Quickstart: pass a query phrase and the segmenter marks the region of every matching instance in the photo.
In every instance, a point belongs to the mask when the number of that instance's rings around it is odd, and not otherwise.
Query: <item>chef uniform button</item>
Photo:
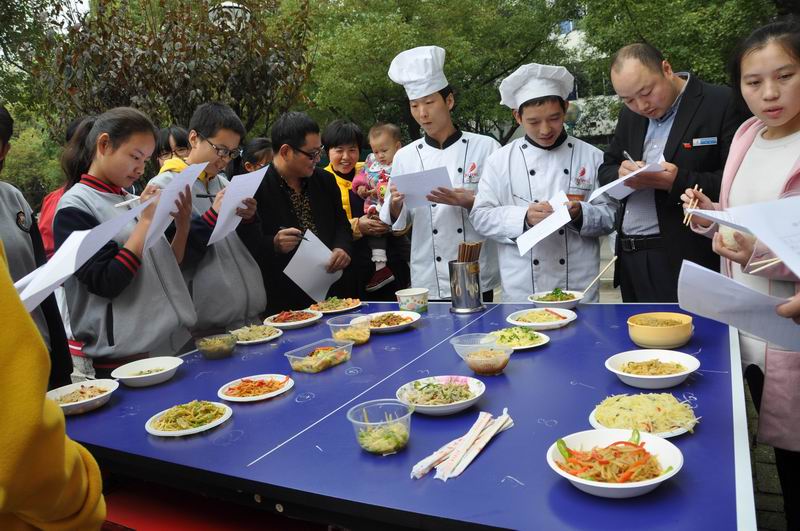
[[[559,229],[559,235],[563,235],[564,233],[564,229]]]
[[[463,229],[462,228],[458,228],[457,231],[457,233],[461,234],[463,231]]]
[[[564,265],[565,263],[565,258],[564,260],[563,258],[559,260],[559,264]]]
[[[533,262],[534,265],[537,266],[539,265],[539,261],[538,259],[534,259]]]
[[[433,231],[432,231],[434,235],[437,235],[438,234],[438,230],[437,229],[433,229]]]
[[[572,143],[568,143],[568,147],[571,148],[573,147],[573,144]]]
[[[535,203],[536,203],[540,202],[537,200],[532,201]]]
[[[521,147],[522,149],[526,149],[528,146],[527,144],[523,144]]]
[[[532,169],[529,172],[530,175],[533,176],[536,174],[536,171]]]
[[[436,207],[437,205],[437,203],[433,203],[432,202],[431,207]]]
[[[569,170],[567,169],[565,169],[563,170],[564,174],[569,174]]]
[[[423,144],[419,143],[421,144],[418,144],[417,148],[420,149],[424,148],[423,147]]]
[[[460,173],[464,170],[462,168],[458,168],[457,172]]]
[[[462,143],[467,143],[467,140],[466,139],[462,139]]]
[[[436,259],[437,262],[441,262],[442,258],[437,256]]]

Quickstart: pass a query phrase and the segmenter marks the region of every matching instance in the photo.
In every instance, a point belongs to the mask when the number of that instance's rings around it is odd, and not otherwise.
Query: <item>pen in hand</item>
[[[623,154],[626,158],[629,161],[633,164],[638,168],[643,167],[635,161],[627,151],[623,150]]]
[[[281,226],[278,228],[281,230],[285,230],[290,228],[291,227]],[[306,237],[302,236],[300,236],[301,239],[307,241],[309,241]]]

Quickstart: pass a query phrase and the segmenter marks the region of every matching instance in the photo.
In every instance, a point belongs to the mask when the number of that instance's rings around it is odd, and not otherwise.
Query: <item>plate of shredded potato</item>
[[[257,344],[271,341],[283,335],[283,330],[269,325],[259,325],[250,325],[235,329],[230,331],[236,338],[239,345]]]
[[[667,393],[643,393],[632,395],[622,394],[608,397],[595,407],[589,417],[590,424],[596,429],[637,429],[642,432],[649,433],[664,438],[671,438],[688,432],[692,432],[699,420],[695,415],[691,405],[686,401],[680,401],[671,394]]]
[[[506,320],[511,325],[528,327],[534,330],[548,330],[561,328],[566,326],[577,318],[577,314],[573,311],[568,309],[554,308],[535,308],[537,309],[520,310],[509,315]]]
[[[98,379],[70,384],[47,392],[46,396],[60,405],[64,415],[81,414],[100,407],[109,401],[111,394],[120,386],[117,381],[109,379]]]
[[[654,349],[642,349],[628,351],[616,354],[606,360],[605,365],[608,370],[617,375],[622,382],[633,387],[644,389],[663,389],[672,387],[682,384],[690,374],[699,369],[700,361],[695,357],[678,351]]]

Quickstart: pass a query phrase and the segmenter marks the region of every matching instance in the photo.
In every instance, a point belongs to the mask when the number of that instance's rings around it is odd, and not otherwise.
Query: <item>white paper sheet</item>
[[[636,176],[641,173],[650,172],[659,172],[663,171],[663,167],[657,163],[650,163],[645,166],[627,175],[609,183],[595,190],[588,199],[590,203],[605,193],[614,198],[620,200],[631,194],[635,190],[623,184],[629,179]]]
[[[99,225],[90,230],[76,231],[69,236],[47,263],[36,270],[34,276],[20,294],[23,303],[29,312],[34,309],[48,296],[70,276],[82,266],[108,242],[146,208],[155,198],[150,200],[127,211],[118,216]]]
[[[755,335],[775,344],[791,350],[800,350],[800,330],[795,323],[776,314],[776,306],[787,300],[763,294],[739,283],[725,276],[688,261],[684,261],[680,273],[678,288],[679,305],[684,310],[728,324],[741,330]]]
[[[14,283],[14,286],[18,293],[22,292],[38,273],[43,266],[40,267],[32,271]]]
[[[566,195],[563,191],[559,191],[548,202],[554,210],[554,212],[518,237],[516,241],[521,256],[525,255],[528,251],[545,238],[571,221],[571,217],[569,213],[567,205],[568,199]]]
[[[776,255],[783,260],[783,263],[797,275],[800,276],[800,195],[772,201],[752,204],[729,209],[730,213],[745,226]]]
[[[209,246],[223,239],[236,229],[242,220],[236,213],[236,209],[240,207],[244,208],[243,199],[252,198],[258,189],[269,166],[266,166],[258,170],[245,174],[235,176],[226,188],[217,221],[208,243]]]
[[[685,210],[694,216],[701,217],[732,228],[743,233],[751,233],[750,229],[749,229],[739,222],[730,211],[722,210],[706,210],[695,208],[690,208]]]
[[[324,301],[330,286],[342,276],[342,270],[329,274],[326,269],[332,255],[332,251],[311,231],[307,230],[304,235],[307,240],[302,240],[295,253],[283,272],[315,301]]]
[[[200,174],[209,163],[205,162],[191,165],[186,168],[176,176],[172,180],[167,186],[163,188],[159,194],[160,198],[145,240],[144,249],[147,250],[156,242],[170,225],[173,220],[170,213],[176,209],[175,202],[178,198],[180,194],[188,185],[191,191],[192,186]]]
[[[453,188],[446,166],[414,173],[410,173],[391,177],[391,182],[396,185],[398,192],[403,193],[405,197],[404,203],[405,207],[412,210],[416,208],[429,206],[432,203],[425,198],[430,192],[440,187],[449,189]]]

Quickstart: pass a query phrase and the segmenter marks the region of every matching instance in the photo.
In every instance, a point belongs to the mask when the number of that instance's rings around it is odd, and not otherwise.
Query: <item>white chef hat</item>
[[[391,62],[388,73],[391,80],[404,86],[409,100],[421,98],[434,93],[448,86],[448,82],[444,74],[443,69],[445,58],[445,50],[437,46],[422,46],[400,52]]]
[[[518,110],[522,104],[532,99],[548,96],[558,96],[565,100],[572,91],[574,84],[574,77],[563,66],[552,66],[532,63],[521,66],[517,70],[502,81],[499,88],[501,99],[501,104],[505,105],[514,110]]]

